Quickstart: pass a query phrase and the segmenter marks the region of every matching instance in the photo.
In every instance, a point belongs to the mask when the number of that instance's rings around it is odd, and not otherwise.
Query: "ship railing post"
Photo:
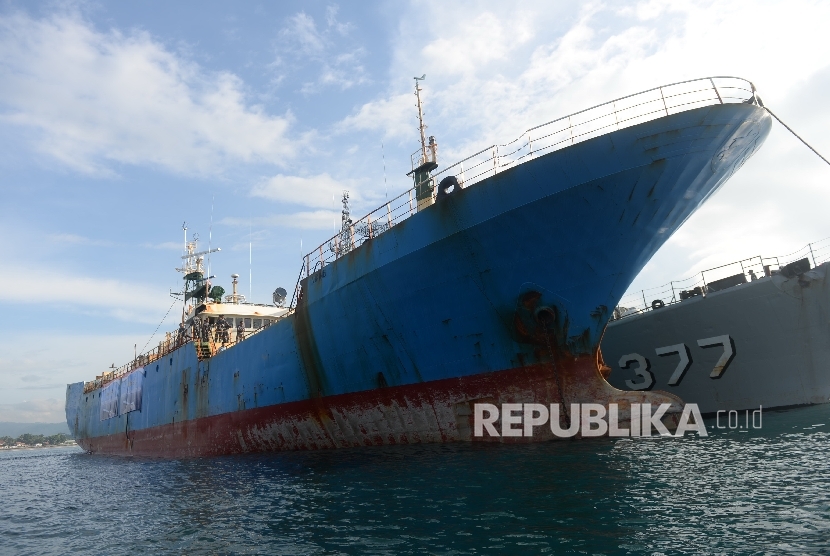
[[[306,276],[307,278],[310,274],[309,257],[309,256],[310,255],[306,255],[305,258]]]
[[[392,223],[391,214],[390,203],[388,202],[386,203],[387,215],[387,221],[388,227],[390,227],[391,229]]]
[[[352,223],[349,227],[350,236],[351,250],[355,250],[355,235],[354,226]]]
[[[572,126],[571,120],[571,116],[570,115],[568,116],[569,132],[572,145],[574,142]]]
[[[709,78],[710,82],[715,92],[720,104],[724,104],[724,103],[720,94],[712,78]]]
[[[321,268],[322,268],[324,261],[323,250],[322,243],[319,248],[319,255],[321,263]]]
[[[817,266],[811,243],[808,243],[809,251],[810,249],[811,256],[813,260],[813,266],[814,268]]]
[[[494,148],[492,152],[492,156],[494,167],[494,176],[496,175],[497,171],[497,158],[496,149]]]
[[[703,287],[702,292],[704,297],[705,297],[707,293],[706,288],[707,288],[705,278],[705,271],[703,271],[702,273],[701,271],[701,276],[703,284]]]
[[[369,239],[373,238],[372,228],[371,213],[367,215],[367,219],[368,235]]]
[[[672,292],[672,302],[676,302],[675,291],[673,287],[673,280],[670,284]]]
[[[663,88],[661,87],[659,87],[660,92],[662,101],[663,101],[665,111],[667,116],[669,115],[668,111],[667,106],[663,92]]]
[[[409,215],[410,217],[413,213],[413,201],[412,196],[413,190],[409,189],[408,193],[409,211]]]
[[[528,152],[529,158],[533,159],[532,158],[532,141],[530,136],[529,134],[527,139],[528,141]]]
[[[615,118],[615,121],[617,129],[619,129],[619,125],[618,116],[616,108],[616,104],[614,101],[613,106]]]

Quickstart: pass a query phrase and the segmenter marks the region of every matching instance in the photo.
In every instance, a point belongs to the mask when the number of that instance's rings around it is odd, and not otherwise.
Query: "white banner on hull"
[[[120,414],[125,414],[132,411],[141,411],[141,406],[143,385],[144,371],[142,367],[121,378],[121,384],[119,410]]]

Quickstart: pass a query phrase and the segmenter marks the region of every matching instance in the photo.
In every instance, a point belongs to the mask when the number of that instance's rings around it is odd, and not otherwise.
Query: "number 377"
[[[621,357],[618,365],[625,370],[630,369],[632,364],[637,364],[633,371],[641,380],[634,381],[626,380],[626,385],[633,390],[650,390],[655,384],[655,379],[648,359],[635,352]],[[709,348],[722,347],[723,352],[709,375],[711,379],[720,379],[736,355],[734,340],[728,334],[697,340],[697,345],[702,348]],[[655,348],[656,355],[663,357],[679,356],[678,364],[667,382],[669,386],[678,386],[693,363],[690,349],[685,343]]]

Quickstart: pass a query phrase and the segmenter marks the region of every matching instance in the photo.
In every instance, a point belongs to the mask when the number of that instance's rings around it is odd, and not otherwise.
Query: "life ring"
[[[651,305],[652,309],[655,310],[663,308],[665,304],[661,299],[657,299],[653,301]]]

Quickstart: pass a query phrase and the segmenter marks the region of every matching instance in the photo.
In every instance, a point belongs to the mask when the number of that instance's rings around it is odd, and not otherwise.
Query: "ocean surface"
[[[762,430],[714,430],[715,421],[707,421],[711,435],[706,438],[562,441],[533,445],[425,445],[225,457],[172,461],[85,455],[78,447],[0,452],[0,554],[9,554],[397,554],[685,554],[830,553],[830,405],[763,413]]]

